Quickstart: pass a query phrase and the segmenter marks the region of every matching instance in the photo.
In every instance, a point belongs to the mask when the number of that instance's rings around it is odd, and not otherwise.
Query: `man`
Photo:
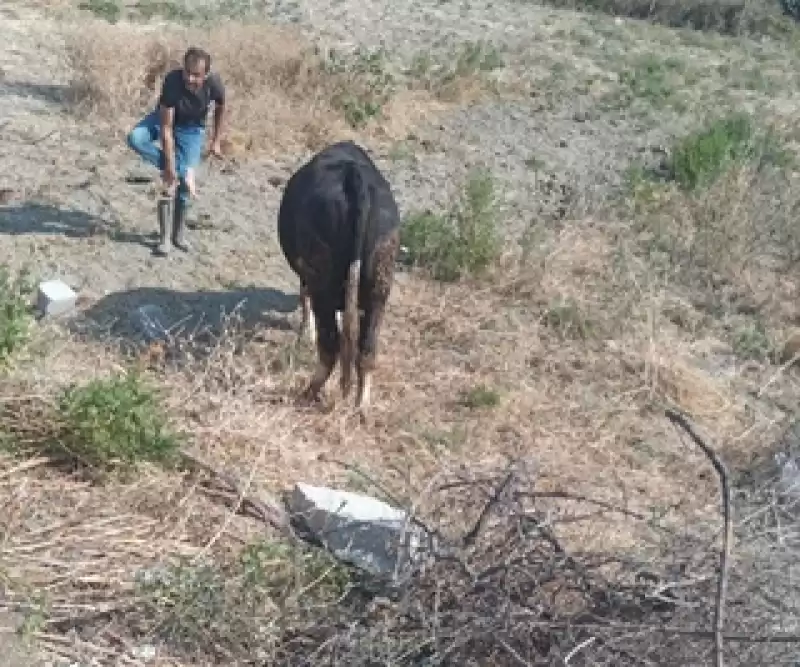
[[[164,79],[157,109],[152,111],[133,128],[127,138],[128,145],[148,163],[158,168],[162,173],[165,195],[174,201],[174,218],[160,217],[160,241],[155,252],[163,256],[168,255],[171,244],[187,253],[190,248],[184,237],[186,209],[190,197],[196,196],[195,171],[201,160],[208,109],[211,102],[215,103],[214,119],[209,152],[217,157],[221,156],[220,144],[225,103],[225,89],[219,75],[211,72],[211,57],[206,51],[192,46],[185,52],[183,68],[170,71]],[[154,143],[160,139],[161,149]]]

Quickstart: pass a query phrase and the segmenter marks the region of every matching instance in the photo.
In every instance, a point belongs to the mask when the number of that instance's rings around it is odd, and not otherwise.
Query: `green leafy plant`
[[[494,181],[489,173],[481,170],[471,175],[460,201],[449,212],[442,214],[427,212],[411,215],[404,223],[401,233],[401,241],[406,248],[410,262],[427,268],[436,279],[444,281],[455,281],[466,273],[477,274],[483,273],[498,256],[500,248],[496,222]]]
[[[32,287],[25,272],[14,278],[6,266],[0,266],[0,367],[7,367],[11,361],[14,354],[18,352],[29,339],[33,320],[33,315],[29,302],[29,297],[32,291]]]
[[[146,386],[137,373],[130,373],[106,379],[95,379],[84,385],[69,387],[62,392],[58,402],[58,411],[65,427],[60,445],[75,462],[106,472],[114,469],[129,473],[141,460],[169,463],[175,460],[179,444],[178,437],[170,431],[167,417],[154,390]]]

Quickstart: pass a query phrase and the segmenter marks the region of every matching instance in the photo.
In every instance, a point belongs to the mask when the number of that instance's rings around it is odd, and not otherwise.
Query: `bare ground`
[[[720,104],[750,106],[779,123],[789,123],[797,102],[796,70],[780,45],[706,36],[554,10],[527,3],[315,3],[268,4],[267,15],[294,24],[327,46],[350,42],[385,47],[405,62],[421,51],[484,38],[499,48],[506,64],[495,77],[513,83],[500,94],[482,93],[457,102],[424,101],[424,113],[410,113],[417,97],[397,102],[383,132],[370,128],[354,134],[368,144],[392,182],[403,211],[446,205],[461,186],[471,165],[488,165],[502,187],[498,208],[511,255],[491,282],[440,286],[415,273],[402,272],[390,306],[375,391],[375,414],[362,426],[348,413],[297,409],[285,400],[310,368],[311,353],[292,344],[297,286],[276,244],[275,219],[283,180],[309,153],[309,146],[265,145],[260,153],[205,166],[200,175],[201,198],[193,209],[195,251],[165,260],[152,257],[147,244],[156,226],[150,186],[127,183],[126,176],[144,172],[121,138],[133,117],[124,113],[109,122],[70,113],[64,39],[75,39],[75,28],[108,40],[139,36],[146,27],[122,23],[114,27],[70,13],[49,15],[25,3],[0,3],[5,39],[0,45],[0,190],[10,193],[0,212],[0,250],[14,268],[32,264],[37,277],[62,277],[81,293],[82,316],[70,327],[46,326],[17,374],[33,394],[120,367],[117,341],[134,337],[129,318],[139,305],[158,304],[173,322],[185,317],[215,319],[244,299],[248,318],[269,316],[254,339],[222,338],[208,358],[158,366],[172,415],[191,432],[195,451],[249,479],[255,488],[275,492],[298,480],[352,484],[352,477],[324,456],[354,461],[412,500],[423,496],[432,479],[469,461],[489,465],[507,454],[535,459],[542,487],[593,496],[645,513],[664,512],[665,522],[698,530],[716,520],[717,490],[700,454],[688,448],[652,407],[657,398],[679,404],[707,429],[737,473],[766,458],[797,397],[796,379],[770,363],[742,365],[725,338],[736,313],[713,323],[680,282],[666,284],[640,267],[628,221],[616,219],[606,206],[630,162],[658,163],[664,147]],[[101,492],[46,468],[16,469],[10,459],[0,475],[0,492],[9,515],[1,552],[15,581],[48,591],[55,615],[68,613],[76,581],[99,586],[107,598],[78,604],[82,613],[126,597],[135,571],[175,556],[234,551],[259,528],[231,516],[180,480],[154,470],[136,482]],[[782,339],[795,318],[796,276],[756,267],[747,275],[748,297],[760,301],[774,338]],[[635,553],[655,537],[644,526],[610,518],[602,525],[574,524],[562,537],[577,548]],[[40,636],[51,654],[110,658],[112,641],[101,632],[85,644]],[[502,400],[495,409],[468,409],[458,397],[482,383],[497,389]],[[573,326],[591,325],[594,335],[573,337],[552,320],[556,304],[571,298]],[[667,50],[674,63],[665,76],[648,74],[647,64]],[[526,264],[515,263],[526,230],[535,238]],[[620,84],[619,72],[634,72],[633,84]],[[115,546],[97,554],[96,541]]]

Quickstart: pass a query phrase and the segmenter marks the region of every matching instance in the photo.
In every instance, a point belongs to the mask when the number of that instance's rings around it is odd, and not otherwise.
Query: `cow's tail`
[[[345,188],[354,228],[354,237],[353,252],[348,268],[345,291],[345,307],[342,320],[342,339],[340,351],[341,387],[344,398],[348,395],[352,385],[352,375],[356,359],[359,334],[358,296],[360,284],[361,266],[367,223],[370,215],[371,199],[370,191],[361,174],[358,165],[349,163],[345,179]]]

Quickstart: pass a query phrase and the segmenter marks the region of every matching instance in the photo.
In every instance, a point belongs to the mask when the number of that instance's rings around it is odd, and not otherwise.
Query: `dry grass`
[[[718,512],[717,485],[704,458],[667,425],[661,407],[675,404],[699,423],[737,474],[764,460],[800,395],[794,371],[775,367],[769,355],[745,363],[735,348],[740,324],[756,311],[774,340],[784,337],[796,311],[796,235],[793,224],[796,185],[739,163],[701,192],[651,184],[628,194],[630,208],[543,229],[537,245],[512,249],[484,280],[441,285],[411,272],[398,281],[381,338],[372,415],[365,425],[344,405],[332,410],[297,407],[289,401],[313,367],[313,351],[287,331],[245,331],[234,316],[214,339],[182,340],[144,352],[137,360],[166,391],[166,407],[199,456],[236,475],[251,495],[277,494],[299,480],[375,491],[371,479],[447,535],[462,534],[472,525],[508,456],[523,460],[533,471],[518,488],[546,496],[527,506],[505,499],[473,549],[460,554],[471,566],[486,567],[499,553],[524,566],[486,591],[444,561],[435,562],[413,594],[419,627],[409,627],[407,608],[376,602],[366,611],[332,601],[341,582],[333,568],[299,567],[279,535],[222,507],[193,474],[144,466],[134,480],[90,484],[40,458],[0,456],[0,556],[1,606],[25,613],[25,630],[52,654],[103,664],[143,665],[143,648],[157,647],[156,665],[227,664],[258,658],[274,665],[321,664],[324,651],[367,638],[398,664],[411,643],[431,645],[442,654],[450,641],[461,664],[526,664],[486,638],[500,638],[534,665],[533,643],[548,641],[552,659],[578,664],[705,664],[703,644],[686,641],[657,643],[649,629],[602,639],[523,624],[497,628],[499,600],[559,621],[607,605],[604,618],[667,625],[645,598],[657,588],[634,580],[646,572],[689,592],[671,620],[707,628]],[[294,152],[351,132],[333,100],[361,85],[359,69],[330,70],[296,32],[272,27],[231,25],[206,32],[173,29],[158,37],[137,26],[96,24],[68,33],[76,106],[94,119],[112,119],[121,132],[153,101],[159,78],[189,40],[207,44],[233,92],[233,151]],[[95,344],[53,334],[4,382],[1,431],[36,446],[59,388],[126,367],[115,341]],[[790,598],[781,569],[792,564],[792,532],[780,527],[792,516],[772,495],[755,510],[742,506],[731,619],[739,631],[774,632],[778,606],[757,601],[752,582]],[[395,92],[384,106],[385,117],[360,131],[397,137],[443,102],[418,89]],[[235,597],[248,589],[240,558],[259,536],[268,541],[251,608]],[[143,571],[174,564],[188,579],[155,597],[137,586]],[[552,531],[562,552],[523,533],[521,512]],[[745,648],[731,656],[731,664],[778,664]],[[618,509],[600,514],[565,495],[584,496]],[[551,578],[531,584],[526,576],[544,572]],[[167,593],[186,595],[171,608]],[[442,485],[470,482],[444,491]]]
[[[284,401],[310,371],[313,355],[288,332],[265,331],[256,342],[239,329],[235,318],[203,354],[188,355],[187,344],[150,370],[168,390],[170,412],[192,435],[192,450],[239,477],[253,494],[279,491],[300,480],[365,488],[370,484],[332,461],[338,459],[365,473],[449,533],[464,531],[472,519],[451,509],[468,503],[463,493],[431,493],[439,483],[463,476],[499,469],[508,455],[534,463],[536,491],[583,495],[644,516],[659,515],[661,527],[680,532],[691,526],[694,541],[715,523],[716,491],[701,454],[687,447],[654,411],[659,401],[676,403],[709,429],[727,460],[743,463],[774,426],[742,405],[728,378],[716,376],[699,366],[689,337],[663,319],[660,303],[647,288],[631,296],[634,303],[623,337],[605,341],[601,332],[613,330],[602,307],[612,278],[610,229],[584,229],[580,241],[569,230],[554,236],[537,264],[544,267],[533,278],[525,267],[487,284],[441,286],[410,276],[399,284],[389,309],[375,388],[375,411],[364,426],[350,410],[299,409]],[[6,519],[3,525],[2,563],[13,592],[5,604],[42,620],[30,630],[51,651],[77,659],[93,656],[106,660],[125,652],[129,664],[138,664],[132,647],[153,644],[166,651],[163,664],[192,664],[190,655],[162,643],[160,630],[141,615],[148,598],[134,584],[142,569],[190,557],[185,573],[198,572],[208,555],[224,572],[260,530],[249,521],[230,514],[205,495],[194,478],[146,469],[136,481],[97,488],[38,465],[7,459],[0,467]],[[620,513],[580,520],[586,509],[545,498],[535,506],[552,521],[561,545],[570,553],[616,554],[615,558],[648,559],[664,538],[645,523]],[[597,327],[586,339],[570,337],[544,317],[553,303],[567,294]],[[95,347],[84,347],[87,358],[81,362],[75,344],[47,357],[53,367],[84,369],[97,354]],[[266,622],[290,621],[305,629],[314,617],[301,610],[261,610]],[[496,391],[500,402],[464,407],[460,396],[480,385]],[[68,616],[87,619],[80,640],[68,640],[60,634]],[[274,664],[285,664],[278,637],[270,635]],[[703,569],[714,559],[699,552],[687,556]],[[239,623],[234,607],[212,622]],[[277,594],[269,583],[269,600],[293,599],[291,591]],[[579,603],[562,599],[560,615]],[[328,608],[327,614],[344,613],[341,608]],[[41,602],[33,592],[47,593]]]
[[[164,73],[179,65],[183,53],[189,44],[200,44],[212,54],[214,68],[223,75],[230,98],[229,130],[223,150],[232,157],[254,152],[276,156],[304,150],[316,150],[335,139],[356,138],[375,143],[406,137],[416,124],[431,117],[449,105],[487,94],[483,71],[477,66],[447,71],[447,82],[408,81],[396,67],[378,53],[357,53],[330,58],[320,53],[297,29],[261,22],[245,24],[232,21],[206,29],[169,25],[156,33],[138,25],[122,23],[111,25],[99,20],[86,20],[76,27],[64,27],[69,66],[73,74],[69,98],[76,113],[110,122],[115,132],[126,132],[136,120],[156,103]]]
[[[202,44],[212,53],[214,68],[224,73],[232,110],[228,150],[234,154],[253,149],[268,149],[278,154],[312,146],[348,132],[344,119],[331,108],[330,91],[337,84],[325,76],[309,45],[294,31],[266,25],[219,27],[209,31],[171,28],[157,35],[134,26],[119,25],[113,26],[97,21],[89,22],[67,35],[69,63],[75,73],[72,89],[73,100],[79,110],[97,117],[111,119],[117,131],[123,131],[157,101],[163,74],[179,64],[183,52],[190,43]]]
[[[712,30],[727,34],[783,35],[792,34],[794,27],[791,20],[783,14],[780,3],[776,0],[767,0],[757,3],[746,0],[659,0],[655,2],[651,0],[546,0],[549,5],[602,12],[614,15],[650,20],[671,27],[687,27],[699,30]]]
[[[625,510],[601,515],[564,498],[541,498],[534,504],[564,550],[590,562],[610,558],[592,585],[628,599],[634,569],[655,569],[660,577],[687,566],[697,616],[686,611],[686,622],[704,627],[717,515],[716,483],[703,457],[669,428],[659,407],[676,404],[701,425],[736,472],[768,457],[763,442],[773,442],[786,418],[774,405],[796,402],[800,388],[788,368],[780,372],[766,359],[743,366],[723,343],[730,310],[699,314],[691,303],[713,298],[716,276],[724,275],[732,290],[750,289],[752,298],[771,295],[764,315],[783,323],[794,287],[784,263],[756,261],[766,251],[754,231],[788,230],[787,201],[763,198],[771,177],[736,166],[709,188],[692,194],[668,188],[652,199],[635,192],[636,235],[627,221],[579,221],[546,232],[539,246],[526,248],[524,263],[511,255],[486,279],[442,285],[411,272],[399,281],[388,310],[375,382],[373,414],[365,425],[345,405],[333,410],[295,407],[289,400],[311,371],[314,353],[285,330],[246,331],[234,315],[216,338],[178,341],[147,361],[151,375],[166,389],[169,413],[191,437],[190,447],[204,459],[236,475],[253,495],[280,492],[299,480],[375,491],[358,470],[447,534],[464,533],[478,510],[480,493],[436,491],[445,482],[491,476],[512,456],[533,467],[533,490],[539,494],[583,496]],[[1,562],[11,593],[5,605],[26,613],[35,636],[52,652],[76,658],[125,656],[135,665],[135,647],[156,645],[179,666],[200,659],[175,640],[175,617],[215,629],[203,664],[227,664],[251,650],[245,635],[271,628],[259,645],[277,665],[307,654],[307,644],[276,626],[287,625],[301,634],[332,636],[324,618],[352,619],[350,607],[331,603],[331,591],[297,596],[316,580],[310,569],[291,586],[269,568],[256,617],[235,602],[242,576],[237,559],[262,529],[222,508],[191,475],[145,467],[136,481],[93,486],[45,466],[45,462],[5,459],[0,465],[0,493],[10,510],[2,527]],[[68,341],[21,365],[17,377],[29,379],[25,391],[7,390],[4,429],[21,436],[20,421],[46,423],[22,409],[45,404],[59,385],[112,371],[119,362],[112,341],[102,346]],[[142,569],[172,561],[187,578],[179,594],[193,597],[197,587],[216,591],[218,606],[197,617],[197,601],[178,614],[160,607],[135,585]],[[472,631],[455,635],[477,642],[487,602],[441,562],[432,570],[461,590]],[[737,591],[747,590],[755,567],[764,586],[771,586],[763,550],[747,555],[736,575]],[[615,646],[639,655],[647,643],[636,635],[596,646],[595,664],[614,664]],[[588,596],[554,594],[551,611],[560,619],[593,608]],[[368,623],[372,633],[408,633],[396,609]],[[485,565],[498,534],[491,532],[468,557]],[[584,638],[549,633],[563,656]],[[471,650],[502,665],[506,655],[480,643]],[[668,265],[652,249],[654,229],[671,252]],[[531,544],[538,568],[552,567],[552,553]],[[61,629],[81,623],[80,640],[66,639]],[[534,631],[527,626],[514,626],[515,646]],[[414,591],[422,606],[435,604],[424,587]],[[408,645],[386,641],[381,650],[403,652]],[[766,633],[768,614],[747,626]],[[445,632],[463,627],[456,612]],[[284,554],[269,561],[291,571]],[[322,618],[302,606],[318,602]],[[640,605],[635,618],[654,619]],[[99,358],[105,361],[97,372],[86,371]],[[640,517],[658,517],[658,529]],[[752,398],[763,387],[768,400]],[[660,647],[678,655],[675,643]],[[352,646],[353,634],[338,638]],[[276,549],[280,538],[267,532]]]

